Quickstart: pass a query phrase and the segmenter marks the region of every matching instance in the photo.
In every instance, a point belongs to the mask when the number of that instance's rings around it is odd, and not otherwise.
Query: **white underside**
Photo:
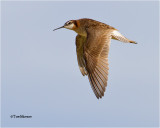
[[[121,34],[121,33],[116,30],[115,29],[112,33],[112,36],[118,40],[122,42],[124,42],[128,43],[130,41],[125,37]]]
[[[124,37],[121,33],[116,30],[114,30],[113,33],[113,35],[121,37]]]

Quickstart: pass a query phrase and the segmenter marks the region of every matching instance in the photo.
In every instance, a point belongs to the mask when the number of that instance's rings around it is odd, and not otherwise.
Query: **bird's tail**
[[[112,39],[118,40],[122,42],[128,43],[132,43],[137,44],[137,42],[130,40],[125,37],[119,32],[116,30],[115,29],[112,33]]]

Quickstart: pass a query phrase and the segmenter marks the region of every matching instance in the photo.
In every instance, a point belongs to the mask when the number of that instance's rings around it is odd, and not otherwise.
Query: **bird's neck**
[[[87,33],[84,26],[81,24],[79,20],[74,21],[76,22],[76,25],[73,30],[78,34],[82,36],[85,36],[86,38],[87,34]]]

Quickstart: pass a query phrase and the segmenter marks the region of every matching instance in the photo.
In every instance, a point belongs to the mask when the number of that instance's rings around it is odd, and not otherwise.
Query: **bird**
[[[88,76],[89,81],[92,89],[97,99],[102,98],[106,89],[108,78],[108,69],[109,71],[108,57],[110,46],[111,39],[112,39],[127,43],[138,44],[134,41],[130,40],[121,34],[118,30],[111,26],[101,22],[92,19],[86,18],[81,18],[83,19],[71,20],[67,21],[64,25],[60,27],[53,30],[54,31],[58,29],[64,28],[75,31],[77,34],[75,41],[76,47],[77,58],[79,69],[83,76]]]

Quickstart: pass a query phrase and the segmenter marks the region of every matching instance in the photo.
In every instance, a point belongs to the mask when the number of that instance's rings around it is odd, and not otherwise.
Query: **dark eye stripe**
[[[65,24],[71,24],[71,22],[69,21]]]
[[[65,23],[65,25],[69,25],[73,22],[71,21],[69,21]]]

